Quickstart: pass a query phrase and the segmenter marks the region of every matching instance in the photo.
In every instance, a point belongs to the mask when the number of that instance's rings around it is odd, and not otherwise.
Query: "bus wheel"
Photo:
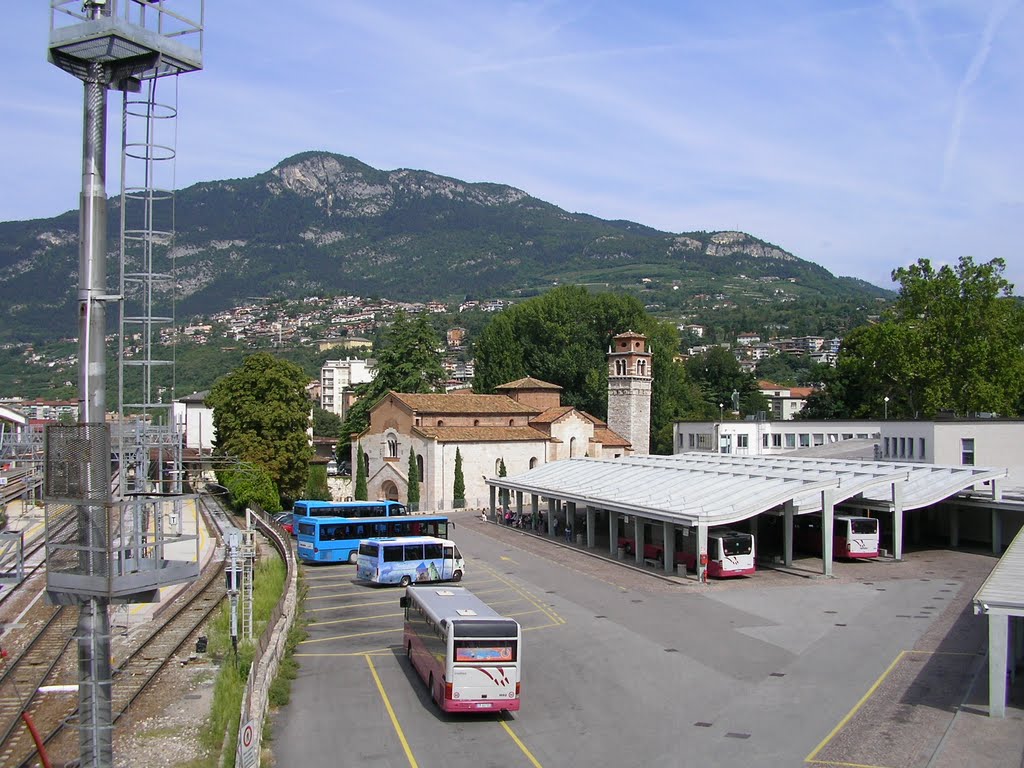
[[[355,551],[351,551],[348,558],[348,562],[352,564],[355,564],[357,560],[357,552]]]
[[[457,582],[461,581],[462,576],[462,572],[458,570],[456,570],[453,574],[453,581]]]
[[[434,680],[433,673],[430,673],[428,683],[428,687],[430,691],[431,698],[440,705],[439,699],[436,697],[434,687]]]
[[[400,587],[408,587],[411,582],[411,578],[407,575],[401,576],[400,583]]]

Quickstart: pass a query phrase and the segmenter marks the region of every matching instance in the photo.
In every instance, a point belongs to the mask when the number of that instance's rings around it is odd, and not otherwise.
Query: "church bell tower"
[[[652,381],[652,355],[647,348],[646,336],[630,331],[613,336],[612,345],[608,352],[608,427],[632,443],[634,455],[648,455],[650,447],[650,424]]]

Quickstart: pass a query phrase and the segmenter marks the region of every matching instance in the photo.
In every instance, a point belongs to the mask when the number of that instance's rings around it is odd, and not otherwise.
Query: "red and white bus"
[[[409,586],[399,603],[405,610],[403,639],[407,655],[415,669],[426,683],[434,700],[442,710],[456,712],[515,710],[520,709],[521,627],[517,621],[500,615],[465,588],[452,586]]]
[[[712,529],[708,531],[707,575],[714,578],[725,578],[755,574],[755,548],[753,536],[748,533],[727,529]],[[684,564],[690,571],[695,571],[697,566],[696,532],[689,528],[676,528],[676,543],[675,564]],[[663,563],[663,546],[659,543],[644,543],[644,559]],[[619,536],[617,545],[628,555],[635,553],[635,539],[629,537]],[[655,533],[652,527],[644,532],[649,541]]]
[[[877,558],[879,554],[879,532],[878,519],[863,516],[836,514],[833,521],[833,558],[851,559]],[[794,539],[797,545],[801,548],[820,555],[822,550],[822,518],[817,513],[798,517],[794,521],[795,532]]]
[[[753,536],[749,533],[726,529],[710,529],[708,533],[707,554],[707,576],[714,578],[725,578],[755,574],[755,546]],[[685,528],[677,532],[677,544],[682,543],[675,555],[677,564],[684,564],[690,570],[695,571],[697,567],[697,538],[696,531]]]

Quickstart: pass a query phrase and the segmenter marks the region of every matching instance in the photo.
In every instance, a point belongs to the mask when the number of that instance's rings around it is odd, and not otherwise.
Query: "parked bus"
[[[409,586],[400,601],[405,613],[403,640],[408,658],[427,685],[431,696],[443,711],[479,711],[520,710],[521,627],[514,619],[501,616],[464,587],[450,586],[437,587]]]
[[[374,537],[434,536],[445,539],[449,538],[449,522],[447,517],[442,515],[417,515],[409,516],[366,518],[314,517],[293,517],[299,559],[305,562],[318,563],[356,562],[360,540]]]
[[[755,574],[755,546],[753,536],[749,533],[720,528],[714,528],[708,530],[707,553],[707,576],[714,578],[725,578]],[[677,532],[677,542],[676,563],[685,565],[687,569],[695,571],[697,567],[697,538],[696,531],[685,528]]]
[[[879,553],[879,534],[878,519],[864,516],[837,514],[833,520],[833,558],[852,559],[877,558]],[[799,516],[794,521],[794,543],[800,548],[818,555],[822,554],[822,515],[812,514]]]
[[[708,530],[707,573],[709,577],[724,578],[755,574],[755,546],[752,534],[729,529],[713,528]],[[697,539],[695,531],[685,527],[676,529],[676,541],[675,564],[684,564],[688,570],[695,571],[697,566]],[[661,542],[659,526],[646,524],[645,532],[644,559],[664,563],[664,550]],[[617,546],[623,549],[626,555],[632,555],[636,550],[635,538],[620,535]]]
[[[294,502],[292,513],[297,517],[331,517],[356,518],[400,516],[408,514],[408,508],[399,502],[386,500],[370,501],[337,502],[313,500],[298,500]]]
[[[412,536],[403,538],[371,538],[360,541],[356,563],[356,579],[376,584],[398,584],[405,588],[412,583],[439,581],[461,581],[465,568],[465,562],[458,548],[453,541],[429,536]]]

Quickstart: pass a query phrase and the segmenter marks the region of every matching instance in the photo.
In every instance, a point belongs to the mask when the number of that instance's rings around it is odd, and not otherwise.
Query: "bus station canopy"
[[[849,503],[867,508],[914,509],[936,503],[978,483],[1006,477],[1006,470],[960,466],[779,456],[755,457],[700,453],[688,453],[668,456],[649,455],[607,459],[579,458],[552,462],[516,476],[487,479],[489,486],[611,511],[690,526],[701,524],[712,526],[732,524],[792,503],[795,515],[821,511],[827,493],[832,504]]]

